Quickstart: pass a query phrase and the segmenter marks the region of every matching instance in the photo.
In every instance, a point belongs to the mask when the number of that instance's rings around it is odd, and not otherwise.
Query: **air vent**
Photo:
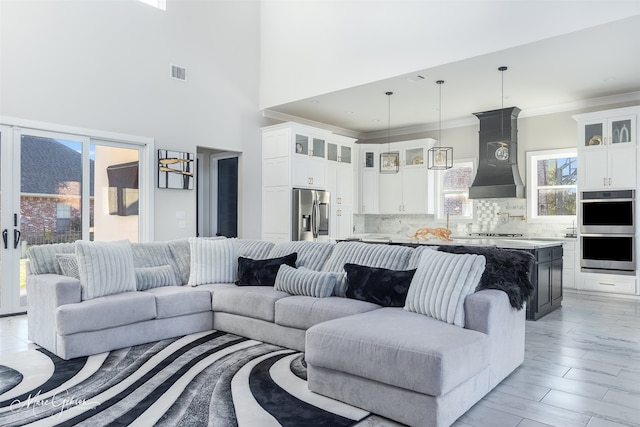
[[[411,76],[407,77],[407,79],[408,81],[416,83],[417,82],[421,82],[427,79],[426,78],[426,77],[418,74],[418,75]]]
[[[170,69],[170,77],[177,80],[186,81],[186,68],[178,66],[178,65],[171,64]]]

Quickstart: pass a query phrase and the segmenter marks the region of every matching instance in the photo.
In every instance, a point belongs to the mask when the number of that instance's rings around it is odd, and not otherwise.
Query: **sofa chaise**
[[[409,425],[422,426],[449,426],[524,361],[525,310],[511,305],[509,296],[501,290],[489,289],[474,291],[485,271],[486,257],[473,254],[451,254],[428,248],[346,242],[337,243],[299,242],[274,243],[254,240],[194,238],[167,242],[140,243],[118,242],[84,242],[30,247],[27,281],[29,339],[64,359],[79,357],[143,343],[215,329],[305,352],[310,390]]]

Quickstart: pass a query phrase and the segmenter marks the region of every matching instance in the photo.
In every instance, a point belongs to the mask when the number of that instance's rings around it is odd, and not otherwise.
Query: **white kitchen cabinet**
[[[562,282],[563,288],[568,289],[576,289],[576,267],[579,266],[579,261],[576,256],[577,252],[576,250],[577,242],[575,241],[567,241],[563,243],[563,259]]]
[[[354,197],[353,196],[353,171],[352,156],[354,140],[351,138],[336,135],[330,137],[327,143],[326,180],[326,187],[330,194],[331,205],[330,220],[330,236],[335,239],[344,239],[352,236],[353,212]]]
[[[379,211],[378,199],[379,195],[379,146],[374,144],[361,144],[358,146],[359,156],[359,174],[358,209],[357,213],[364,214],[377,214]]]
[[[579,162],[582,167],[579,166],[579,186],[581,191],[590,190],[613,189],[623,189],[636,188],[636,172],[637,168],[636,163],[636,148],[627,146],[625,147],[605,147],[597,149],[584,149],[579,154]]]
[[[273,241],[289,241],[291,237],[292,217],[291,197],[293,188],[306,188],[331,191],[331,216],[329,220],[329,232],[331,237],[344,238],[351,237],[353,204],[353,176],[352,153],[355,139],[333,134],[328,131],[295,123],[290,122],[262,128],[262,239]]]
[[[589,274],[584,273],[578,289],[582,290],[633,295],[636,295],[636,285],[637,281],[635,277],[588,273]]]
[[[578,123],[578,139],[579,183],[579,191],[619,189],[635,189],[637,185],[637,154],[636,150],[637,134],[637,117],[640,112],[640,108],[636,107],[625,108],[582,114],[574,116]]]
[[[433,145],[434,140],[428,139],[427,140],[409,141],[392,144],[391,150],[398,149],[400,161],[399,173],[394,174],[379,174],[379,213],[384,214],[424,214],[431,213],[428,206],[429,194],[429,176],[427,166],[424,161],[428,148]]]

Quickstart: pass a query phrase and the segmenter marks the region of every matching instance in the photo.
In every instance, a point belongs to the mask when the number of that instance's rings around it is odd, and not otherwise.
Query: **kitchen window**
[[[457,219],[469,220],[473,219],[473,202],[469,197],[469,188],[472,184],[475,173],[475,160],[471,159],[462,159],[458,160],[454,160],[452,168],[442,171],[437,171],[436,180],[438,188],[436,192],[438,196],[437,205],[437,215],[439,219]]]
[[[528,176],[527,183],[529,220],[539,220],[540,222],[555,221],[562,219],[571,220],[575,219],[576,213],[577,187],[577,153],[575,149],[562,149],[532,152],[527,153]]]

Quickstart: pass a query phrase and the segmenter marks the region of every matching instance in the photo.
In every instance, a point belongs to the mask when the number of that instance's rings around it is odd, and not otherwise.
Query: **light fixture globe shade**
[[[506,144],[500,144],[498,148],[496,149],[495,154],[494,153],[495,157],[498,161],[507,161],[509,158],[509,150]]]

